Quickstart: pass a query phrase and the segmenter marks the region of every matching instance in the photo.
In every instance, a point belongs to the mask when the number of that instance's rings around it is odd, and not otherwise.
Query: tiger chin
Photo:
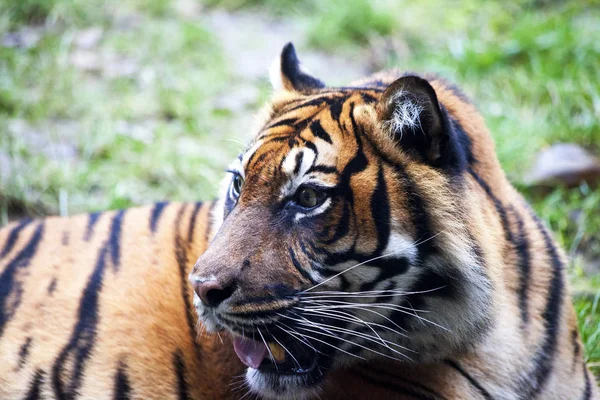
[[[355,389],[369,395],[371,388],[389,384],[361,371],[384,364],[392,379],[404,383],[383,396],[400,396],[402,387],[419,398],[531,398],[559,393],[558,399],[591,392],[589,374],[578,351],[571,371],[560,367],[552,359],[569,345],[572,353],[579,344],[573,310],[567,299],[563,256],[540,221],[506,179],[496,157],[493,143],[481,116],[458,89],[435,76],[420,76],[392,71],[376,74],[344,87],[329,87],[305,70],[289,43],[270,72],[276,93],[257,121],[256,136],[244,152],[230,165],[214,210],[213,240],[188,277],[194,289],[194,303],[204,325],[211,331],[230,333],[236,355],[247,366],[246,383],[252,392],[268,399],[303,399],[330,395],[328,382],[336,380],[337,393],[354,394]],[[568,387],[560,384],[561,378],[577,383]]]

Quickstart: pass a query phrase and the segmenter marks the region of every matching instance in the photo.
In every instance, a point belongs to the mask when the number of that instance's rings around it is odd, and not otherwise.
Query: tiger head
[[[317,394],[329,371],[375,358],[414,362],[433,361],[471,345],[485,332],[491,312],[491,283],[483,268],[485,255],[473,239],[468,205],[471,201],[466,177],[473,159],[473,142],[458,119],[464,97],[439,80],[387,72],[346,87],[330,88],[304,71],[290,43],[281,54],[274,78],[277,91],[250,146],[230,165],[221,198],[214,209],[215,235],[207,251],[199,258],[190,275],[196,307],[204,326],[210,331],[229,331],[234,337],[234,349],[243,363],[247,365],[246,381],[252,391],[266,398],[304,398]]]

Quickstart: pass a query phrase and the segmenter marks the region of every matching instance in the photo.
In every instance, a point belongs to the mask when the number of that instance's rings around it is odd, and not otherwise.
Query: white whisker
[[[318,310],[323,310],[344,308],[357,309],[366,309],[370,307],[383,309],[387,309],[397,311],[409,315],[413,316],[420,320],[427,322],[435,326],[445,330],[449,332],[450,331],[446,328],[417,314],[414,314],[408,311],[415,311],[413,310],[407,310],[395,305],[385,303],[377,304],[353,303],[346,305],[318,306],[313,307],[307,309]]]
[[[257,329],[257,331],[259,334],[269,354],[269,356],[277,371],[279,373],[278,369],[277,364],[273,355],[264,337],[259,329]]]
[[[324,307],[329,308],[335,308],[335,304],[354,305],[359,305],[357,306],[366,305],[364,306],[373,305],[382,305],[391,306],[408,311],[428,313],[428,310],[415,309],[412,307],[408,307],[395,304],[391,303],[368,303],[350,302],[334,300],[315,300],[310,302],[306,302],[307,306],[320,308]]]
[[[304,320],[309,323],[316,328],[327,330],[337,331],[343,333],[347,333],[382,345],[390,350],[408,358],[407,356],[389,347],[389,343],[404,350],[412,351],[405,347],[390,341],[382,338],[378,335],[379,340],[370,335],[364,333],[358,332],[353,331],[349,329],[338,327],[328,324],[314,322],[307,319],[303,317],[300,317]],[[343,338],[339,338],[343,340]]]
[[[295,334],[300,335],[300,333],[299,333],[284,323],[282,322],[276,322],[275,325],[277,326],[283,331],[302,343],[317,353],[321,353],[315,348],[304,340],[295,335]]]
[[[346,354],[360,359],[365,361],[365,358],[351,353],[332,344],[325,341],[321,339],[316,338],[313,336],[295,331],[298,335],[302,335],[312,340],[316,341],[333,348]],[[319,335],[323,334],[321,332],[311,331]],[[301,328],[305,330],[307,328]]]
[[[306,313],[316,314],[324,316],[335,319],[339,319],[349,321],[347,322],[352,322],[352,318],[358,319],[364,324],[375,327],[384,329],[403,337],[407,337],[407,335],[385,325],[374,322],[368,322],[363,320],[357,316],[352,314],[336,310],[319,311],[315,310],[305,310]],[[338,315],[341,314],[342,316]]]
[[[321,332],[317,331],[304,327],[299,326],[298,329],[325,336],[331,337],[342,341],[350,344],[354,346],[362,348],[365,350],[370,351],[379,355],[398,361],[400,361],[400,359],[377,351],[369,348],[360,344],[339,337],[339,336]],[[361,358],[361,357],[343,350],[338,348],[338,349],[343,351],[347,354],[357,357]],[[402,355],[406,358],[410,360],[409,356]],[[332,347],[336,347],[330,344]]]
[[[312,293],[308,296],[304,295],[300,297],[300,300],[311,299],[330,298],[349,297],[353,298],[356,297],[391,297],[396,296],[422,294],[439,290],[445,288],[445,285],[433,289],[418,291],[405,291],[393,289],[386,290],[366,291],[353,292],[333,291],[321,291]]]

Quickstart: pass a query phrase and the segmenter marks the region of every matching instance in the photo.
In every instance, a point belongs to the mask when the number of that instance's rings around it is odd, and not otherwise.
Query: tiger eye
[[[241,192],[244,181],[244,180],[240,175],[236,175],[234,178],[233,183],[233,190],[235,195],[238,196]]]
[[[315,189],[311,188],[303,188],[298,195],[297,203],[301,206],[307,208],[313,208],[319,203],[320,197],[319,193]]]

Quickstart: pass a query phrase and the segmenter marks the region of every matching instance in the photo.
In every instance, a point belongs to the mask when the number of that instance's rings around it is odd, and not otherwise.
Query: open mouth
[[[336,345],[326,336],[321,336],[313,329],[305,329],[303,324],[313,324],[306,318],[285,318],[284,311],[260,315],[260,320],[250,318],[245,319],[221,313],[202,314],[205,321],[211,321],[215,331],[223,330],[231,334],[235,353],[243,364],[248,367],[245,378],[248,389],[266,399],[287,399],[291,400],[311,398],[318,392],[327,372],[331,368]],[[325,321],[332,324],[336,321]]]
[[[318,355],[317,350],[311,345],[296,339],[283,337],[277,338],[272,335],[267,335],[261,334],[261,340],[260,341],[238,336],[234,337],[234,350],[241,361],[247,366],[258,370],[263,373],[274,373],[280,375],[304,375],[309,374],[317,367]]]
[[[279,331],[274,334],[266,334],[261,331],[256,331],[256,337],[260,336],[260,340],[254,340],[236,333],[233,339],[233,345],[235,352],[239,358],[248,368],[246,375],[246,381],[251,391],[266,399],[300,399],[312,397],[324,378],[324,373],[330,360],[314,343],[306,341],[305,338],[296,338]],[[274,332],[273,328],[268,332]]]

